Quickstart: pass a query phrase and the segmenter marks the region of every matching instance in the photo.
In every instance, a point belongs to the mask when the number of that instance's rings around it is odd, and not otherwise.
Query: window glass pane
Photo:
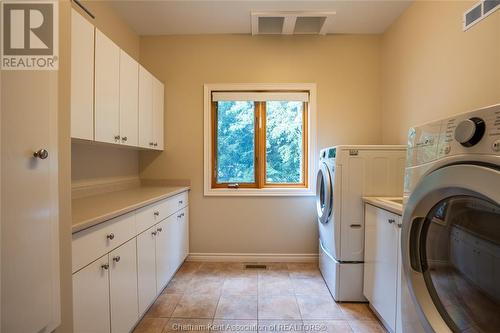
[[[272,183],[284,184],[286,183],[295,184],[303,182],[303,111],[304,103],[293,101],[268,101],[266,104],[266,183]]]
[[[254,162],[255,140],[255,132],[254,121],[255,117],[254,108],[254,103],[249,101],[219,101],[217,107],[217,183],[251,183],[255,182],[255,167]]]

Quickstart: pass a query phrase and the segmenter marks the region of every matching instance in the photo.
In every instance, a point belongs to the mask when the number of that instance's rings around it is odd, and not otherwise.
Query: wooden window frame
[[[217,101],[210,100],[211,124],[211,129],[210,140],[212,161],[211,168],[211,189],[257,189],[274,188],[279,189],[283,188],[294,189],[306,189],[309,185],[309,138],[308,131],[309,107],[308,102],[303,102],[302,113],[302,172],[302,183],[269,183],[266,178],[267,172],[266,125],[267,118],[266,101],[254,101],[254,183],[217,183],[217,130],[218,122]]]

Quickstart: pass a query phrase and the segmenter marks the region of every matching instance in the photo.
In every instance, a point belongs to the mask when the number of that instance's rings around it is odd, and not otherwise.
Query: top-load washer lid
[[[442,333],[449,332],[500,332],[500,172],[498,168],[474,165],[452,165],[437,170],[425,177],[409,198],[403,217],[403,230],[402,239],[403,263],[411,295],[426,331]]]
[[[318,171],[317,178],[316,187],[317,185],[316,194],[316,205],[317,209],[318,219],[321,223],[328,223],[329,219],[331,215],[332,206],[333,190],[332,186],[331,177],[328,167],[325,162],[320,162],[320,166]]]

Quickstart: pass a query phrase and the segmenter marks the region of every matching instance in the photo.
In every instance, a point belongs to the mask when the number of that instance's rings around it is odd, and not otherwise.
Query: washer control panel
[[[460,114],[446,119],[426,124],[416,127],[410,129],[408,137],[408,150],[407,167],[424,164],[444,157],[465,154],[487,154],[500,155],[500,104],[477,110],[467,113]]]

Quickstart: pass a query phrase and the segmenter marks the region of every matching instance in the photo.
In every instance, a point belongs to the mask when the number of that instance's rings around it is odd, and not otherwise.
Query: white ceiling
[[[120,14],[139,35],[184,34],[251,34],[251,11],[335,11],[336,14],[328,24],[327,33],[383,33],[390,25],[410,4],[411,0],[393,0],[389,1],[375,0],[354,0],[344,1],[332,0],[312,1],[276,0],[271,1],[265,0],[233,0],[217,1],[207,0],[202,1],[184,0],[112,0],[112,4]]]

